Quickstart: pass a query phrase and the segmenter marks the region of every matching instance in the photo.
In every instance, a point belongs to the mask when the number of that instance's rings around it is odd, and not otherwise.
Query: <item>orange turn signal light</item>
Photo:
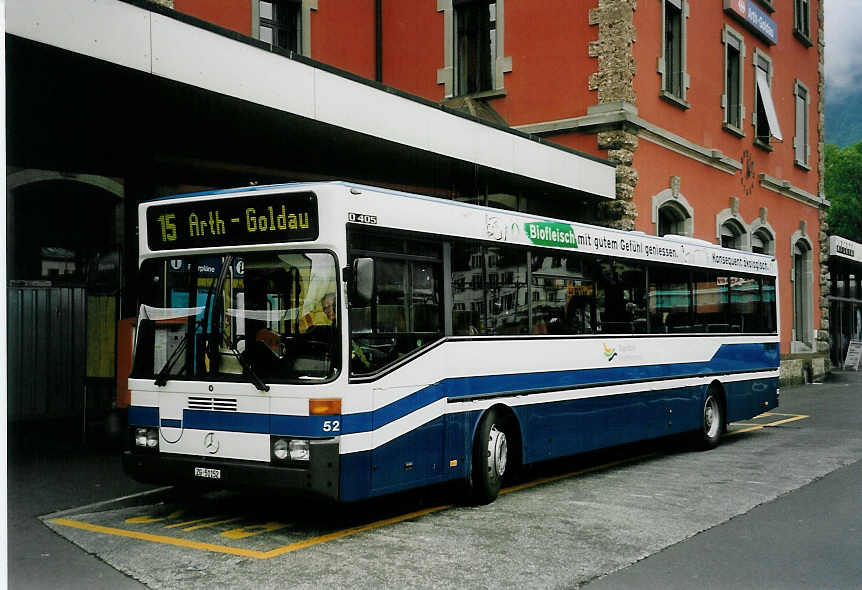
[[[309,415],[341,415],[341,398],[323,398],[321,399],[309,399]]]

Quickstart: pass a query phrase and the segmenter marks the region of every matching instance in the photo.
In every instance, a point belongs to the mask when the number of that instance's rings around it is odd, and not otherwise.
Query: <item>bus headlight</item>
[[[310,446],[308,440],[289,440],[289,453],[291,461],[310,461]]]
[[[158,428],[135,427],[133,430],[134,447],[151,451],[157,451],[159,443],[159,433]]]
[[[273,456],[280,460],[285,460],[288,456],[288,444],[286,440],[279,438],[274,441],[272,446]]]

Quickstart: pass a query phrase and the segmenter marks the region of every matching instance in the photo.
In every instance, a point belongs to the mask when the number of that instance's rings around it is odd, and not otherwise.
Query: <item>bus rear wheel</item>
[[[471,500],[477,504],[486,504],[492,502],[498,496],[510,457],[509,450],[509,439],[505,422],[495,409],[491,409],[484,416],[478,427],[473,450],[473,461],[470,484],[470,490]]]
[[[714,448],[718,445],[725,421],[724,408],[722,401],[718,393],[711,387],[707,392],[703,407],[702,422],[702,427],[699,436],[699,444],[702,449],[706,450]]]

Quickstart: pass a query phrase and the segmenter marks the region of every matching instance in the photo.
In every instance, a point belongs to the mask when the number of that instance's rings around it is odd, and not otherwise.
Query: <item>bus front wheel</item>
[[[506,425],[499,412],[495,409],[491,409],[484,416],[478,427],[473,450],[473,460],[470,484],[471,500],[477,504],[486,504],[492,502],[499,493],[509,460],[509,442]]]

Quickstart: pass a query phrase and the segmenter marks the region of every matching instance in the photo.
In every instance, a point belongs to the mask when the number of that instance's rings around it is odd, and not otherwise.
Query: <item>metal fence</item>
[[[86,290],[82,287],[14,287],[8,287],[8,320],[7,324],[8,352],[8,377],[7,390],[8,420],[49,419],[66,418],[82,415],[84,406],[84,382],[87,352],[86,340],[87,306]]]

